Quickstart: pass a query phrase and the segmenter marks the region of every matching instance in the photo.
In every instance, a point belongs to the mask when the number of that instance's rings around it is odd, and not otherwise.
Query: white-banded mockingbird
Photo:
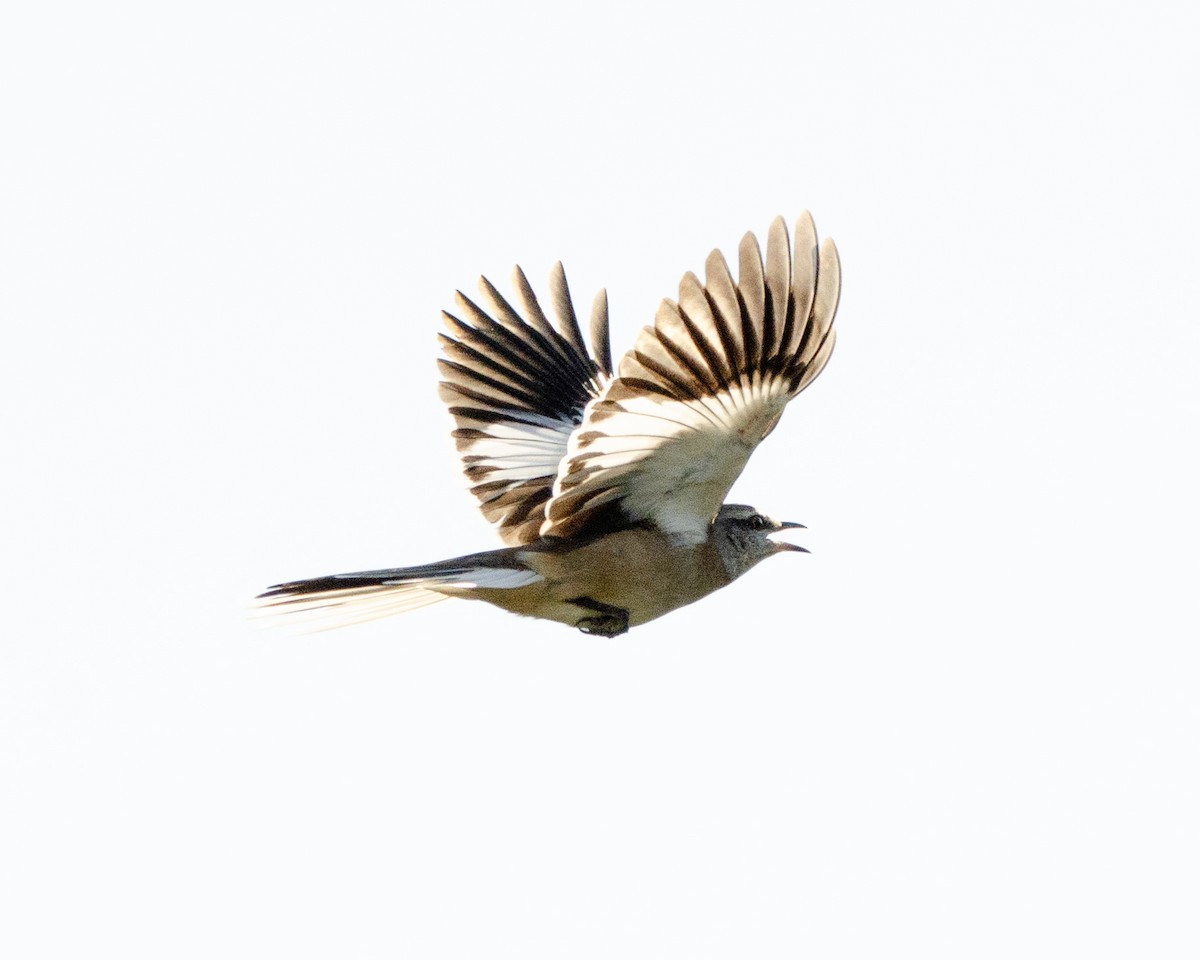
[[[765,261],[755,236],[748,232],[739,245],[737,283],[719,250],[708,256],[703,283],[690,271],[681,279],[677,301],[665,300],[614,371],[610,355],[606,293],[602,289],[592,304],[589,350],[581,335],[561,263],[550,273],[551,302],[558,329],[552,326],[520,268],[514,269],[515,307],[481,277],[481,307],[458,292],[457,314],[443,313],[450,335],[441,335],[440,394],[454,418],[456,447],[483,513],[508,547],[421,566],[341,574],[279,584],[256,598],[258,607],[315,630],[375,619],[453,597],[482,600],[519,614],[561,622],[592,634],[615,636],[720,589],[775,552],[805,550],[769,535],[800,524],[775,521],[750,507],[722,502],[758,444],[776,427],[786,404],[819,375],[833,350],[840,277],[836,247],[828,238],[819,246],[811,217],[805,212],[795,224],[793,253],[782,217],[770,224]]]

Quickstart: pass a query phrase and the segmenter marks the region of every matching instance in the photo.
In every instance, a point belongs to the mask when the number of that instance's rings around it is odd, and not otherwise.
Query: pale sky
[[[1197,603],[1200,292],[1197,280],[1197,14],[1191,4],[899,4],[604,6],[332,4],[43,5],[5,14],[0,31],[0,293],[5,473],[3,560],[10,612],[0,655],[0,951],[4,957],[705,958],[1195,957],[1200,951],[1200,626]],[[724,591],[612,641],[458,600],[346,631],[291,638],[246,623],[247,600],[279,580],[431,561],[500,545],[465,491],[436,389],[438,312],[485,273],[503,289],[518,262],[539,291],[559,258],[581,309],[606,285],[618,355],[708,252],[808,208],[842,253],[839,344],[827,368],[754,457],[730,497],[810,527],[796,539],[813,553],[773,558]]]

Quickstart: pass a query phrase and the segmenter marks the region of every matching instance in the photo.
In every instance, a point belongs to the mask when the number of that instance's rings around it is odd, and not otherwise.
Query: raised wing
[[[813,221],[806,211],[796,222],[793,260],[784,221],[778,217],[769,228],[765,265],[755,236],[747,232],[739,247],[739,278],[736,286],[721,252],[715,250],[707,259],[704,285],[689,271],[680,282],[678,302],[663,300],[653,326],[645,327],[600,397],[589,404],[580,428],[572,435],[541,530],[544,536],[566,537],[586,534],[611,524],[648,522],[686,542],[702,542],[724,499],[755,448],[775,426],[787,403],[818,376],[834,347],[833,322],[839,297],[840,273],[836,249],[829,239],[818,248]]]
[[[581,421],[587,403],[600,395],[612,373],[606,295],[602,290],[593,303],[590,326],[591,355],[584,344],[561,263],[556,265],[550,276],[551,301],[559,330],[550,324],[521,269],[514,268],[514,286],[524,314],[517,312],[484,277],[479,283],[483,301],[490,314],[459,292],[455,300],[462,319],[445,311],[442,315],[451,335],[440,335],[444,357],[438,361],[443,378],[438,391],[457,423],[453,433],[463,466],[484,516],[496,525],[503,542],[516,546],[536,540],[569,437]]]

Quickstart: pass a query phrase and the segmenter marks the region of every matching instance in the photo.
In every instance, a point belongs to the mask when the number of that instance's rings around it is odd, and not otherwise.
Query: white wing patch
[[[477,493],[486,516],[487,505],[503,494],[531,481],[543,481],[555,475],[576,422],[568,419],[554,420],[524,411],[504,410],[499,413],[507,419],[486,424],[486,432],[480,430],[469,438],[461,437],[462,429],[458,430],[461,456],[467,476],[485,487]]]

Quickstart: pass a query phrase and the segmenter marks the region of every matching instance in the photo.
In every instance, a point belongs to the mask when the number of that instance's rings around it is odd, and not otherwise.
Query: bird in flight
[[[557,323],[553,326],[519,266],[513,271],[514,303],[481,277],[479,303],[458,292],[455,312],[442,314],[449,333],[441,335],[440,394],[456,422],[454,436],[464,471],[482,511],[507,547],[425,565],[333,575],[275,585],[255,599],[261,611],[318,630],[384,617],[450,598],[482,600],[521,615],[564,623],[589,634],[615,637],[729,584],[771,554],[805,549],[770,536],[801,524],[777,521],[749,506],[723,502],[757,445],[775,428],[787,404],[816,378],[831,355],[840,283],[839,260],[831,239],[819,244],[808,212],[796,221],[792,244],[782,217],[769,225],[765,259],[755,236],[748,232],[739,244],[737,282],[719,250],[709,254],[703,282],[690,271],[681,278],[677,300],[666,299],[614,370],[611,360],[606,292],[595,297],[585,344],[560,263],[551,272],[549,305]]]

